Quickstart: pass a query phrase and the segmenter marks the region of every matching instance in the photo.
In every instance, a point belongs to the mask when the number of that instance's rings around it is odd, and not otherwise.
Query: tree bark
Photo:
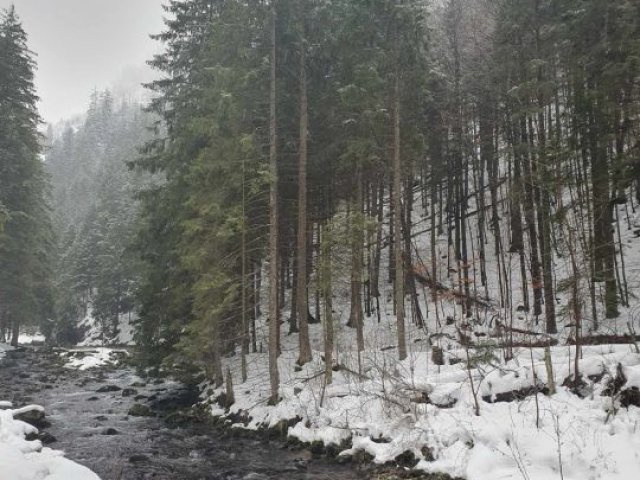
[[[351,280],[351,306],[349,322],[348,325],[356,329],[357,348],[359,352],[364,351],[363,315],[362,294],[363,252],[364,235],[363,228],[363,188],[362,167],[359,160],[357,167],[355,200],[351,212],[352,217],[351,226],[351,253],[352,257]]]
[[[270,152],[269,158],[270,174],[270,184],[269,207],[270,218],[269,233],[269,253],[270,257],[269,268],[269,361],[270,385],[270,404],[276,404],[279,400],[279,376],[278,365],[279,333],[278,284],[278,185],[277,158],[276,92],[276,11],[275,2],[272,3],[271,18],[270,101],[269,130]]]
[[[404,292],[404,269],[403,267],[401,218],[402,212],[401,203],[402,173],[400,141],[400,95],[399,72],[396,69],[393,90],[393,203],[395,239],[394,244],[395,288],[395,298],[397,325],[398,351],[400,361],[404,360],[407,356],[405,325]]]
[[[307,215],[307,159],[308,111],[306,65],[306,48],[304,34],[304,26],[301,25],[302,35],[300,45],[300,70],[299,74],[300,88],[299,154],[298,189],[298,221],[297,244],[297,308],[299,328],[299,355],[298,364],[303,365],[311,360],[312,356],[309,337],[307,282],[307,240],[308,236]],[[300,22],[304,24],[304,15]]]
[[[332,239],[330,226],[325,226],[321,242],[320,277],[320,282],[324,307],[324,342],[325,380],[326,384],[332,384],[334,336],[332,308],[332,275],[331,246]]]

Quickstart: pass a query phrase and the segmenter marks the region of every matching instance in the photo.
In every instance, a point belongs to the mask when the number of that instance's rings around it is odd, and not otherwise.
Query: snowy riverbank
[[[14,419],[17,410],[8,409],[0,411],[0,479],[5,480],[99,480],[99,477],[88,469],[65,458],[62,452],[43,447],[39,440],[30,441],[25,439],[26,435],[38,433],[36,428],[24,422]]]
[[[426,352],[413,353],[405,362],[394,362],[395,352],[363,352],[359,374],[358,360],[350,352],[339,356],[340,371],[334,372],[334,384],[323,385],[323,364],[316,353],[316,361],[295,372],[295,354],[284,353],[280,360],[282,401],[276,406],[268,406],[267,361],[262,355],[251,355],[248,383],[235,385],[235,402],[227,412],[214,403],[211,412],[218,416],[230,415],[237,423],[233,427],[254,429],[277,426],[282,420],[301,419],[288,432],[289,437],[308,443],[320,442],[342,450],[342,457],[364,452],[376,463],[399,463],[427,472],[443,473],[472,480],[504,478],[539,480],[562,478],[566,480],[631,480],[640,469],[640,408],[628,404],[640,387],[640,355],[629,345],[585,347],[579,364],[586,383],[577,394],[560,384],[573,373],[575,347],[554,347],[551,352],[557,393],[545,396],[547,380],[543,349],[520,349],[512,361],[502,362],[488,350],[484,358],[475,359],[473,368],[467,369],[466,350],[446,352],[447,365],[434,365]],[[616,392],[606,391],[619,370],[627,382]],[[209,392],[211,401],[224,391]],[[476,415],[476,397],[480,415]]]
[[[44,409],[37,404],[15,409],[11,402],[0,399],[0,480],[99,480],[98,476],[89,469],[66,458],[64,452],[45,447],[37,437],[38,428],[20,419],[21,418],[35,424],[28,418],[39,418],[40,412],[44,418]],[[115,364],[127,354],[126,350],[106,348],[86,348],[60,352],[58,356],[65,362],[65,367],[82,371]],[[0,343],[0,361],[16,348]],[[14,361],[10,357],[5,361]],[[27,340],[27,344],[33,343]]]
[[[99,477],[88,469],[65,458],[63,452],[44,447],[40,440],[34,439],[38,432],[37,428],[19,419],[24,415],[28,416],[34,412],[44,412],[41,406],[33,405],[14,409],[11,402],[0,399],[0,480],[99,480]],[[0,344],[0,360],[13,348],[4,344]]]

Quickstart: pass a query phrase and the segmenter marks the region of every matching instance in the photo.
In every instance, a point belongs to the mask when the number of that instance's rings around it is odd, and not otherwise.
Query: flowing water
[[[30,347],[9,353],[0,363],[0,400],[10,400],[16,408],[32,402],[44,406],[50,426],[44,430],[57,440],[47,446],[64,451],[67,457],[92,469],[104,480],[164,479],[179,480],[223,479],[227,480],[296,479],[360,479],[373,478],[371,471],[348,465],[340,465],[324,457],[315,457],[305,450],[293,450],[282,443],[229,434],[220,429],[197,422],[191,422],[172,429],[160,415],[153,417],[135,417],[127,414],[131,406],[137,402],[157,408],[193,402],[195,393],[177,382],[164,381],[132,386],[138,379],[130,367],[81,371],[63,368],[56,353],[44,348]],[[114,391],[97,392],[109,385]],[[133,387],[137,392],[126,392],[122,391]]]

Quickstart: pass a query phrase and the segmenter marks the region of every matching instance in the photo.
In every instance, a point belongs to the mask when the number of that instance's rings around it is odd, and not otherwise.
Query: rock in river
[[[136,403],[129,409],[128,414],[131,416],[154,416],[154,415],[151,410],[148,406]]]

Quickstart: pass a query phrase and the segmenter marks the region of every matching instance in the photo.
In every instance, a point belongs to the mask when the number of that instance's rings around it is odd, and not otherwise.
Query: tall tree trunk
[[[279,376],[278,365],[279,333],[278,284],[278,185],[277,157],[276,93],[276,11],[275,2],[272,3],[271,18],[270,99],[269,133],[270,149],[269,163],[270,167],[270,185],[269,208],[270,215],[269,236],[269,253],[270,257],[269,268],[269,360],[270,384],[270,404],[276,404],[279,400]]]
[[[363,254],[364,233],[363,210],[363,187],[362,166],[360,161],[358,161],[356,177],[356,183],[355,200],[351,210],[352,219],[351,222],[351,254],[352,258],[351,279],[351,307],[348,325],[356,329],[357,347],[359,352],[364,351],[363,315],[362,294]]]
[[[509,123],[508,130],[508,137],[511,144],[514,145],[514,153],[511,172],[512,174],[511,180],[509,202],[511,239],[509,253],[514,253],[524,251],[524,241],[521,210],[522,195],[522,180],[520,156],[516,150],[516,140],[513,133],[513,129]]]
[[[316,262],[319,262],[320,254],[321,230],[321,225],[320,221],[315,223],[315,228],[312,228],[312,238],[311,242],[313,251],[315,254]],[[318,282],[316,282],[316,286],[314,298],[315,302],[315,314],[314,323],[320,323],[322,317],[321,313],[320,294],[321,294],[320,287]],[[313,232],[315,232],[315,241],[314,243],[313,236]]]
[[[547,163],[545,112],[545,92],[542,87],[545,80],[543,68],[540,64],[537,68],[536,77],[538,84],[536,101],[538,109],[536,128],[537,132],[538,148],[534,150],[534,134],[531,117],[529,118],[530,140],[532,147],[531,151],[536,153],[533,161],[537,175],[535,179],[536,197],[539,231],[539,241],[542,266],[546,327],[547,333],[553,334],[557,333],[557,329],[555,313],[555,299],[553,283],[551,233],[551,220],[550,213],[551,203],[550,196],[551,184],[546,163]],[[534,5],[535,13],[535,41],[536,57],[542,59],[544,55],[542,51],[540,0],[536,0]]]
[[[482,136],[479,131],[481,147],[479,157],[474,153],[473,158],[477,159],[474,163],[474,176],[476,183],[478,215],[478,240],[479,250],[480,272],[481,285],[485,287],[485,291],[488,292],[487,285],[486,258],[486,209],[485,180],[486,156],[483,152],[482,141]],[[477,133],[474,130],[474,139]]]
[[[404,286],[404,270],[403,266],[401,218],[402,212],[401,204],[402,172],[400,142],[400,95],[399,72],[397,69],[395,75],[393,91],[393,203],[394,227],[395,237],[393,245],[395,273],[395,298],[397,325],[398,349],[399,359],[404,360],[407,356],[406,335],[405,331]]]
[[[406,274],[405,279],[407,287],[407,292],[410,294],[413,308],[414,320],[415,325],[419,327],[424,327],[424,320],[419,301],[415,278],[413,271],[413,259],[411,241],[413,201],[413,175],[410,173],[406,183],[405,194],[405,212],[403,224],[404,245],[405,267]]]
[[[377,223],[376,230],[375,250],[370,279],[372,295],[375,299],[376,303],[376,312],[378,323],[381,323],[380,298],[380,276],[382,245],[382,241],[384,218],[384,180],[381,174],[379,175],[378,182],[378,190],[376,212]]]
[[[522,115],[520,119],[520,136],[521,140],[519,149],[522,161],[524,178],[524,214],[529,234],[531,273],[531,277],[533,286],[534,300],[534,315],[537,319],[542,313],[542,289],[543,285],[538,245],[538,239],[536,221],[536,216],[534,198],[534,181],[528,142],[526,118]]]
[[[253,266],[254,270],[251,294],[251,300],[250,305],[252,305],[251,324],[251,350],[254,354],[258,352],[257,345],[257,332],[256,321],[261,315],[260,301],[261,283],[261,272],[262,266],[260,262],[256,262]]]
[[[212,328],[213,336],[213,345],[212,349],[213,365],[213,376],[212,380],[214,381],[216,387],[220,387],[224,382],[222,367],[222,342],[220,330],[221,326],[219,317],[217,313],[213,313],[212,316],[213,330]]]
[[[431,189],[430,211],[431,223],[430,242],[431,266],[431,279],[432,283],[431,287],[432,299],[434,306],[437,328],[441,327],[440,315],[438,307],[438,290],[437,286],[438,282],[437,257],[437,252],[436,219],[437,183],[436,185],[435,176],[432,180]],[[432,168],[432,176],[434,174]]]
[[[20,322],[16,315],[14,316],[11,323],[12,331],[11,342],[11,346],[16,347],[18,346],[19,335],[20,333]]]
[[[307,241],[308,237],[307,214],[307,151],[308,117],[307,85],[306,70],[306,48],[304,34],[304,15],[302,15],[301,20],[300,65],[299,77],[300,87],[299,153],[298,190],[298,221],[297,244],[297,308],[299,327],[299,356],[298,363],[302,365],[310,361],[312,357],[309,336],[308,316],[307,273]],[[303,2],[301,2],[301,9],[304,13]]]
[[[298,323],[298,288],[299,284],[298,273],[298,263],[297,246],[293,261],[294,279],[291,290],[290,300],[291,310],[289,320],[289,334],[297,333],[299,332]]]
[[[606,143],[603,137],[602,115],[599,111],[599,106],[592,105],[590,115],[589,145],[592,161],[592,185],[594,220],[594,243],[595,273],[597,279],[605,282],[605,312],[606,318],[615,318],[619,315],[618,306],[617,284],[615,277],[615,246],[612,225],[613,218],[610,194],[610,178]]]
[[[332,377],[334,338],[332,306],[332,266],[331,255],[332,235],[331,228],[328,224],[324,229],[321,242],[320,275],[320,283],[324,307],[324,344],[325,378],[326,384],[332,384]]]
[[[2,308],[0,308],[0,343],[5,343],[7,336],[6,338],[8,328],[7,321],[7,316],[5,312],[4,312]]]
[[[551,203],[550,192],[552,188],[550,175],[546,163],[546,141],[543,102],[539,99],[539,108],[541,112],[538,116],[538,123],[537,127],[538,139],[537,171],[538,175],[536,181],[541,191],[538,212],[540,231],[540,246],[542,265],[545,310],[546,332],[550,334],[557,333],[553,276],[551,233],[551,217],[550,213]]]
[[[242,223],[241,246],[241,332],[240,336],[241,348],[241,376],[242,382],[246,381],[248,376],[247,369],[247,357],[249,345],[248,330],[247,305],[247,259],[246,236],[246,190],[245,186],[246,176],[246,170],[244,157],[243,156],[242,167]]]

